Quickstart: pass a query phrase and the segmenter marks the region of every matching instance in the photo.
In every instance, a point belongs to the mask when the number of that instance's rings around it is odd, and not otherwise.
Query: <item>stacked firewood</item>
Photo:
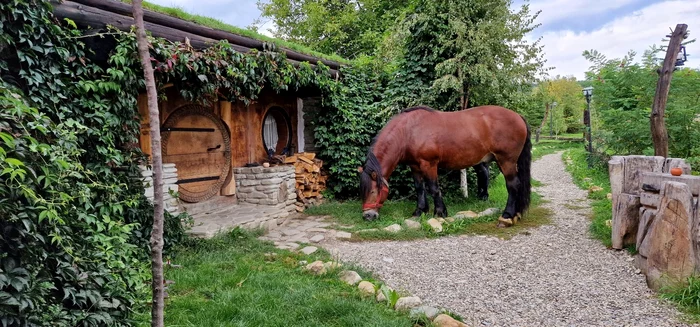
[[[297,211],[302,212],[307,206],[319,203],[323,197],[321,191],[325,190],[328,177],[322,171],[323,161],[319,159],[315,158],[315,153],[304,152],[285,158],[284,163],[291,164],[295,167],[296,181],[297,207]]]

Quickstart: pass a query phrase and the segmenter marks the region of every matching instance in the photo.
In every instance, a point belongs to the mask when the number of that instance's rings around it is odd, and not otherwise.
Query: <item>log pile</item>
[[[326,187],[326,183],[328,176],[322,172],[323,162],[322,160],[315,158],[315,153],[304,152],[285,158],[283,163],[293,165],[295,168],[297,203],[297,211],[303,212],[306,207],[319,203],[323,197],[321,193]]]

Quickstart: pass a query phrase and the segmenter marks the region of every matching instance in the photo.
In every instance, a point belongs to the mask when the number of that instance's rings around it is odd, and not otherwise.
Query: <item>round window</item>
[[[292,135],[291,122],[286,112],[281,107],[271,107],[264,117],[262,130],[263,144],[268,155],[269,156],[284,154],[291,155],[291,145]]]

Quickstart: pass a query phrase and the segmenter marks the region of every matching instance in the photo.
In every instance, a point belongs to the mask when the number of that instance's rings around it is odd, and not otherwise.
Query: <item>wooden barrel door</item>
[[[218,193],[226,179],[231,168],[231,143],[229,131],[223,122],[205,107],[194,104],[189,104],[176,109],[167,119],[161,128],[162,140],[163,163],[175,163],[178,175],[179,195],[180,199],[187,202],[200,202],[210,198]]]

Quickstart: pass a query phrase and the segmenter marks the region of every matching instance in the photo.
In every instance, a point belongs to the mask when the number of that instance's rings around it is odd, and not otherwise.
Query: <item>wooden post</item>
[[[465,198],[468,198],[468,184],[467,173],[467,169],[461,169],[460,172],[460,187]]]
[[[148,108],[148,98],[146,93],[141,93],[138,97],[137,102],[138,110],[141,117],[140,136],[139,135],[140,145],[143,153],[148,156],[148,161],[150,161],[151,151],[151,147],[150,124]]]
[[[668,135],[665,123],[664,115],[669,92],[670,84],[677,57],[682,41],[686,37],[687,24],[678,24],[671,35],[666,55],[660,73],[650,117],[650,124],[655,154],[657,156],[661,156],[665,158],[668,156]]]
[[[224,122],[228,126],[231,140],[234,141],[233,126],[231,102],[227,101],[220,101],[218,107],[220,111],[221,117]],[[233,172],[234,165],[234,161],[231,159],[231,168],[229,172],[230,178],[228,184],[224,185],[221,190],[221,194],[224,196],[228,196],[236,194],[236,190],[235,175]],[[230,151],[232,149],[227,149]]]

